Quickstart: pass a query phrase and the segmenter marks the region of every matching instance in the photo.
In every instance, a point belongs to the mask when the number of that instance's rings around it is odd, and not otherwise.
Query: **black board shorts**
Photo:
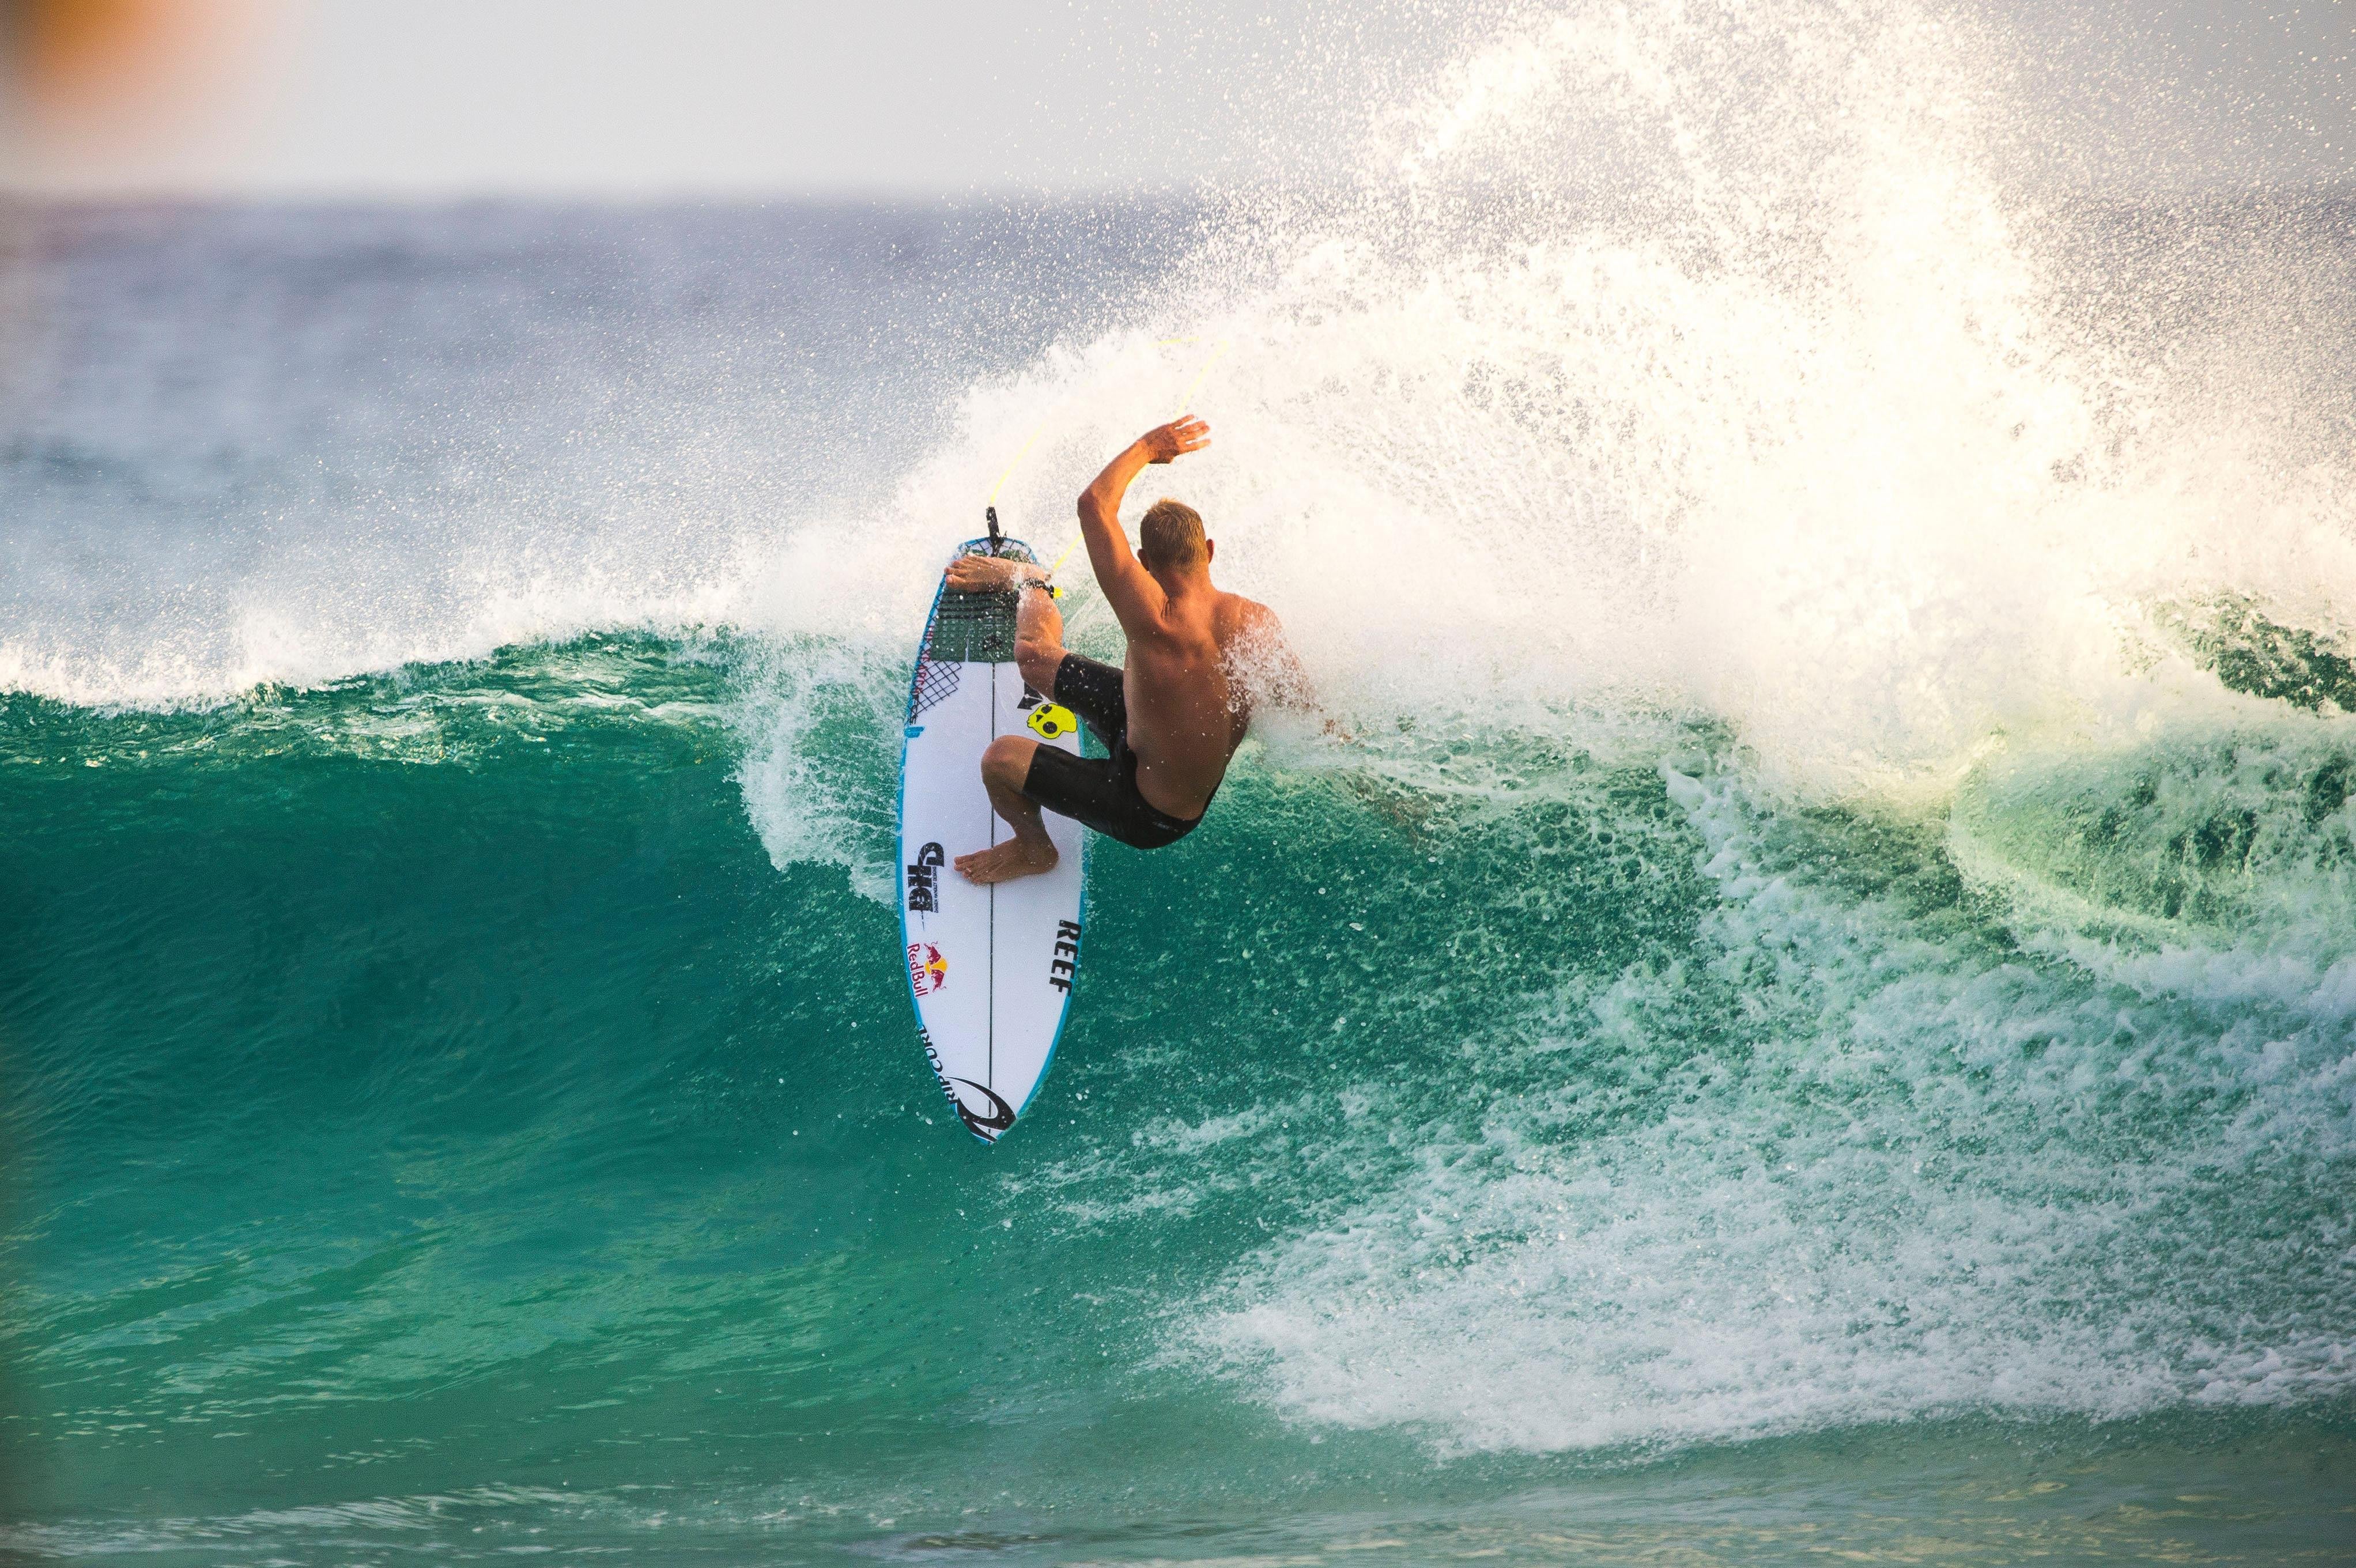
[[[1127,744],[1125,694],[1121,669],[1068,653],[1057,668],[1052,698],[1078,715],[1096,734],[1110,755],[1100,759],[1084,758],[1046,745],[1036,748],[1022,793],[1041,807],[1075,819],[1102,834],[1141,849],[1159,848],[1176,842],[1196,827],[1202,818],[1177,819],[1149,804],[1137,787],[1138,759]]]

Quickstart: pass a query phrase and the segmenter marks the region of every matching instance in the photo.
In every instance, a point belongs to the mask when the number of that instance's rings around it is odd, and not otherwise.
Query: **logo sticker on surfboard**
[[[945,1082],[943,1086],[963,1124],[978,1136],[994,1142],[998,1135],[1012,1125],[1016,1113],[1007,1101],[988,1086],[968,1079],[959,1078]],[[979,1109],[968,1104],[966,1096],[959,1092],[959,1085],[973,1091],[982,1097],[985,1105]]]
[[[922,942],[910,944],[907,948],[907,960],[911,984],[916,995],[920,997],[930,995],[944,988],[948,970],[948,962],[935,944]]]
[[[915,860],[905,866],[905,907],[911,912],[933,913],[938,911],[938,872],[945,861],[945,851],[937,840],[923,845]]]
[[[1027,727],[1044,739],[1053,741],[1061,739],[1074,731],[1077,724],[1076,719],[1070,709],[1052,702],[1042,702],[1029,713]]]
[[[993,741],[1015,737],[1069,753],[1084,740],[1084,714],[1023,681],[1013,655],[1018,608],[1013,595],[962,594],[948,586],[944,574],[919,641],[905,718],[894,862],[900,907],[897,933],[926,1067],[961,1128],[984,1142],[995,1142],[1013,1125],[1046,1075],[1076,989],[1085,885],[1086,828],[1076,819],[1049,813],[1044,825],[1059,853],[1051,871],[983,888],[968,883],[953,870],[958,853],[1005,839],[980,785],[978,764]],[[1027,548],[1013,540],[976,539],[960,547],[960,554],[1033,560]]]

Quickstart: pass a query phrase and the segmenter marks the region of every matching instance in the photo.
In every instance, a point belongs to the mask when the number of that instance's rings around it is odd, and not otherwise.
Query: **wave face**
[[[2349,207],[2309,197],[2134,207],[2030,200],[1999,36],[1903,5],[1489,9],[1429,73],[1405,70],[1344,186],[1175,209],[34,213],[0,455],[0,1034],[9,1286],[0,1328],[0,1539],[13,1553],[201,1563],[632,1552],[653,1559],[1312,1560],[1334,1551],[1751,1563],[1944,1550],[1959,1559],[2331,1556],[2356,1498],[2356,654],[2348,452]],[[1194,398],[1218,444],[1160,479],[1211,518],[1224,572],[1279,610],[1354,745],[1269,724],[1182,848],[1091,855],[1088,959],[1055,1071],[1018,1132],[986,1150],[944,1122],[910,1022],[890,900],[899,706],[934,571],[1018,450],[999,510],[1052,559],[1095,465],[1173,404],[1224,343]],[[1083,594],[1073,641],[1111,655],[1118,630]]]

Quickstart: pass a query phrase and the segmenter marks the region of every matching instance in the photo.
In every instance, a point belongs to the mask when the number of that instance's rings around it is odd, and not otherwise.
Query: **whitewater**
[[[1994,27],[1910,4],[1487,8],[1431,59],[1398,62],[1352,166],[1299,188],[1038,207],[16,208],[0,219],[0,1063],[1,1548],[18,1556],[196,1563],[630,1554],[647,1561],[1514,1561],[2345,1560],[2356,1531],[2356,206],[2311,190],[2136,199],[2046,180]],[[1215,448],[1140,482],[1205,515],[1223,584],[1273,605],[1348,741],[1277,720],[1248,742],[1205,827],[1173,851],[1091,850],[1087,960],[1053,1076],[1003,1146],[981,1148],[940,1115],[897,952],[893,810],[905,681],[940,560],[996,507],[1052,560],[1088,476],[1194,382]],[[1117,657],[1119,628],[1089,590],[1066,602],[1074,646]]]

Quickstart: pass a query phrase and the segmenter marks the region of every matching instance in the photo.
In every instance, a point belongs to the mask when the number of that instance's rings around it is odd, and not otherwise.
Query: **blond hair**
[[[1173,499],[1165,498],[1156,501],[1144,515],[1141,524],[1140,560],[1150,571],[1200,569],[1208,560],[1202,517],[1191,507]]]

